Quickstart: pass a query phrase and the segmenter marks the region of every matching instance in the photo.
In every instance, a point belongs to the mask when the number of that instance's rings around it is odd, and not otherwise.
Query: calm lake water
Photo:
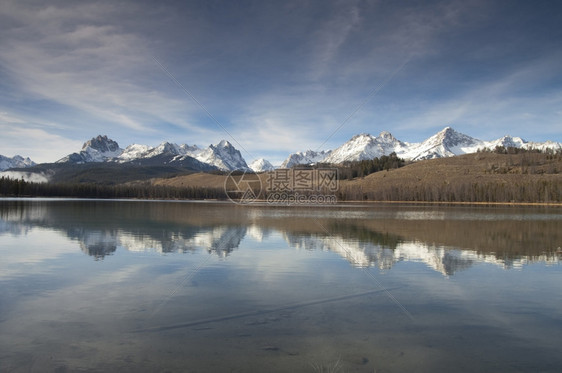
[[[372,206],[292,207],[246,206],[218,203],[59,200],[0,200],[0,372],[122,371],[133,372],[562,372],[562,208],[492,208],[377,205]]]

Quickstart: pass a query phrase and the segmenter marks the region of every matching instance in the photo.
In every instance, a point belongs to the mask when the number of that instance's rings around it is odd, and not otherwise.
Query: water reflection
[[[86,229],[60,230],[70,238],[78,241],[83,252],[98,259],[103,259],[106,255],[111,255],[119,248],[133,252],[154,251],[160,253],[185,253],[203,249],[220,257],[225,257],[235,249],[239,247],[242,240],[246,234],[246,227],[219,226],[217,227],[201,227],[187,232],[163,230],[157,234],[145,233],[141,234],[121,229],[111,231],[107,230],[90,230]]]
[[[269,372],[314,371],[394,372],[415,371],[561,371],[559,330],[562,326],[561,273],[559,264],[562,229],[560,209],[485,209],[401,206],[306,208],[281,208],[174,202],[0,200],[0,371],[196,371],[265,371]],[[524,266],[524,270],[501,270]]]
[[[376,267],[389,271],[398,261],[422,262],[442,275],[452,275],[477,263],[490,263],[505,268],[519,268],[530,262],[559,263],[561,257],[562,233],[559,211],[537,210],[522,210],[500,211],[496,220],[492,219],[494,210],[438,210],[413,208],[409,210],[344,208],[324,209],[289,209],[265,207],[245,207],[221,204],[208,204],[91,201],[0,201],[0,234],[25,235],[36,227],[54,230],[77,242],[83,252],[99,261],[121,249],[132,252],[187,253],[203,250],[223,258],[233,253],[245,239],[261,242],[273,234],[279,234],[289,246],[297,249],[330,251],[339,254],[355,267]],[[538,219],[524,218],[528,214]],[[455,218],[443,220],[447,215]]]

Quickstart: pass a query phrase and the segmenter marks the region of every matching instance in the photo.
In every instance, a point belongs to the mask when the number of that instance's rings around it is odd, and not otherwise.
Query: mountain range
[[[80,151],[70,154],[55,162],[57,170],[66,165],[106,164],[111,165],[127,165],[141,167],[165,167],[171,172],[175,170],[202,171],[207,172],[240,170],[260,172],[271,170],[275,168],[270,162],[262,158],[256,160],[248,165],[240,152],[230,142],[223,140],[206,148],[201,148],[196,145],[178,144],[164,142],[155,147],[137,144],[130,145],[123,149],[118,143],[105,136],[100,135],[84,143]],[[505,136],[497,140],[485,141],[460,133],[449,127],[445,128],[422,142],[410,143],[396,139],[390,132],[384,131],[377,136],[364,133],[355,136],[334,150],[309,150],[290,154],[280,167],[288,168],[301,164],[329,163],[334,164],[371,159],[393,153],[404,159],[415,161],[426,159],[447,157],[476,152],[480,149],[488,148],[493,149],[497,146],[542,149],[562,149],[562,143],[549,141],[543,142],[530,142],[517,137]],[[13,168],[20,170],[31,167],[27,172],[31,172],[35,163],[28,158],[17,156],[9,158],[0,155],[0,171]],[[40,172],[45,173],[46,168],[42,167]]]
[[[1,155],[0,156],[0,171],[12,168],[23,168],[33,166],[37,163],[32,161],[29,157],[25,158],[21,157],[22,156],[17,155],[11,158]]]
[[[413,161],[428,159],[448,157],[476,152],[483,148],[493,149],[497,146],[512,147],[528,149],[533,148],[543,150],[549,148],[556,150],[562,148],[562,144],[550,141],[544,142],[529,142],[517,137],[505,136],[497,140],[487,141],[480,140],[458,132],[449,126],[420,143],[409,143],[398,140],[389,132],[383,131],[376,137],[369,134],[362,134],[354,136],[350,140],[331,152],[319,162],[337,164],[349,161],[355,161],[371,159],[393,153],[402,158]]]
[[[176,165],[202,171],[210,171],[217,170],[228,171],[238,169],[250,170],[239,151],[227,141],[223,140],[215,145],[210,145],[207,149],[202,149],[195,145],[190,146],[186,144],[179,145],[172,143],[164,142],[155,147],[137,144],[132,144],[123,149],[119,147],[118,143],[105,136],[100,135],[84,143],[82,148],[79,152],[73,153],[57,161],[56,163],[84,164],[102,162],[125,163],[132,163],[136,165],[163,164],[172,166]]]

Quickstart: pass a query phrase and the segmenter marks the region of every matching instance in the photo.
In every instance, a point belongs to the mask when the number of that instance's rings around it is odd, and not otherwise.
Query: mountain
[[[327,157],[322,160],[323,163],[332,163],[336,164],[348,161],[368,160],[395,152],[403,152],[408,145],[398,140],[388,132],[384,131],[376,137],[369,134],[361,134],[355,136],[341,146],[336,149]]]
[[[550,141],[540,143],[526,141],[518,137],[505,136],[497,140],[485,141],[460,133],[450,127],[446,127],[434,135],[419,143],[410,143],[401,141],[385,130],[376,136],[365,133],[354,136],[348,141],[332,151],[315,151],[309,150],[292,154],[282,163],[281,168],[290,168],[299,164],[306,165],[321,163],[339,164],[344,162],[366,160],[395,153],[400,157],[413,161],[453,156],[477,152],[480,149],[488,148],[493,149],[497,146],[514,147],[527,149],[534,148],[544,150],[548,148],[561,150],[562,144]],[[262,158],[254,161],[249,167],[240,152],[232,144],[225,140],[204,149],[195,145],[177,144],[164,142],[154,148],[146,145],[133,144],[121,149],[117,143],[106,136],[98,136],[84,143],[81,152],[71,154],[61,159],[57,163],[81,164],[95,162],[111,162],[124,163],[133,162],[138,165],[170,165],[202,171],[216,170],[229,171],[240,169],[261,172],[274,169],[271,164]]]
[[[60,164],[80,164],[109,162],[125,164],[129,163],[137,165],[151,166],[164,165],[182,167],[200,171],[209,171],[218,170],[229,171],[237,169],[249,169],[245,161],[238,150],[228,142],[224,140],[215,145],[211,145],[206,149],[202,149],[195,145],[190,146],[185,144],[179,145],[168,142],[164,142],[155,147],[137,144],[132,144],[123,149],[119,147],[118,143],[105,136],[100,135],[84,143],[81,152],[73,153],[57,161]]]
[[[527,142],[519,137],[512,137],[507,135],[497,140],[492,141],[487,144],[487,147],[493,149],[497,146],[511,147],[522,148],[526,147]]]
[[[412,161],[455,156],[465,154],[475,153],[480,149],[493,149],[497,146],[512,147],[527,149],[551,149],[555,150],[562,149],[562,143],[549,141],[543,142],[529,142],[518,137],[505,136],[497,140],[485,141],[460,133],[450,127],[446,127],[434,135],[419,143],[410,143],[401,141],[385,130],[375,137],[369,134],[361,134],[354,136],[344,144],[322,157],[320,153],[310,151],[291,154],[280,167],[289,168],[299,164],[328,163],[337,164],[349,161],[361,161],[395,153],[400,157]]]
[[[251,169],[255,172],[261,172],[274,170],[275,168],[271,163],[263,158],[259,158],[250,163],[249,168]]]
[[[331,150],[325,151],[316,151],[308,150],[304,152],[299,152],[291,154],[282,164],[279,168],[290,168],[296,165],[303,164],[314,164],[322,161],[331,154]]]
[[[73,153],[57,161],[56,163],[66,163],[79,164],[95,162],[103,162],[110,161],[114,158],[118,157],[124,151],[119,147],[118,143],[105,136],[100,135],[84,143],[82,149],[79,153]]]
[[[493,149],[497,146],[512,147],[527,149],[538,149],[543,151],[547,149],[552,149],[554,150],[562,148],[562,143],[557,143],[552,141],[540,142],[529,142],[522,139],[518,137],[505,136],[497,140],[486,142],[486,146],[491,149]]]
[[[71,182],[108,182],[144,180],[154,177],[162,177],[193,172],[204,172],[241,170],[261,172],[275,168],[263,158],[254,161],[249,167],[241,154],[232,144],[224,140],[205,148],[191,145],[163,142],[155,147],[137,144],[129,145],[123,150],[117,142],[105,136],[100,135],[85,142],[79,152],[72,153],[53,164],[45,164],[37,165],[28,158],[17,156],[11,158],[0,156],[0,171],[13,167],[10,174],[5,173],[1,175],[29,180]],[[562,143],[549,141],[543,142],[529,142],[518,137],[506,136],[496,140],[484,141],[461,133],[448,126],[434,135],[419,143],[410,143],[401,141],[385,130],[376,136],[364,133],[355,136],[334,150],[298,152],[290,155],[282,164],[280,168],[290,168],[300,164],[332,163],[337,164],[349,161],[359,161],[396,153],[399,157],[413,161],[454,156],[470,153],[486,148],[493,149],[498,146],[528,149],[562,149]]]
[[[204,163],[214,166],[223,171],[230,171],[239,169],[244,170],[250,170],[246,162],[239,151],[226,140],[223,140],[215,145],[211,145],[206,149],[197,155],[196,159]]]
[[[142,159],[150,158],[161,155],[183,156],[188,155],[194,157],[203,151],[195,145],[191,146],[185,144],[179,145],[167,142],[164,142],[156,147],[152,147],[145,145],[134,144],[130,145],[117,157],[116,161],[122,163]]]
[[[395,138],[391,133],[384,131],[375,137],[369,134],[361,134],[353,137],[341,146],[336,149],[327,157],[320,162],[325,163],[330,163],[337,164],[349,161],[358,161],[371,159],[395,153],[400,157],[410,160],[416,160],[446,157],[468,153],[476,152],[479,148],[483,148],[486,146],[485,142],[460,133],[450,127],[446,127],[441,131],[420,143],[411,143],[403,142]]]
[[[396,151],[397,155],[410,160],[417,160],[439,158],[477,152],[478,150],[486,147],[486,143],[482,141],[456,131],[450,127],[446,127],[442,130],[419,144],[411,144],[405,149],[401,151]]]
[[[36,164],[28,157],[24,158],[18,155],[11,158],[1,155],[0,156],[0,172],[12,168],[22,168],[34,166]]]

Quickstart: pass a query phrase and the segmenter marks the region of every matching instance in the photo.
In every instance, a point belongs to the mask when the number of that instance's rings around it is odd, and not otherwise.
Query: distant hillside
[[[227,175],[212,174],[200,172],[187,175],[176,176],[178,177],[153,179],[151,184],[158,186],[165,186],[181,188],[182,187],[192,187],[215,188],[223,188]]]
[[[452,157],[418,161],[397,169],[376,172],[364,177],[355,178],[351,180],[340,180],[338,196],[338,201],[432,201],[455,202],[562,202],[562,154],[525,153],[515,154],[478,153]],[[164,179],[154,179],[153,183],[160,186],[221,188],[224,184],[226,176],[196,173]],[[266,185],[266,175],[261,174],[262,185]]]
[[[365,169],[365,173],[353,172],[357,167],[376,166],[376,161],[366,161],[339,166],[340,178],[338,191],[324,193],[335,194],[338,202],[353,201],[387,201],[454,202],[562,203],[562,153],[543,153],[517,150],[520,153],[506,154],[487,152],[413,162],[399,168],[392,168],[392,162],[380,164],[385,170],[350,179],[355,174],[361,175],[372,171]],[[115,163],[64,165],[54,164],[62,169],[54,170],[52,165],[34,166],[44,173],[53,172],[50,176],[52,182],[40,184],[1,178],[0,195],[15,196],[56,196],[120,198],[203,198],[226,199],[224,188],[228,175],[223,174],[196,172],[168,166],[138,166],[130,164],[126,169]],[[253,190],[262,199],[268,199],[265,187],[271,174],[260,173],[262,190]],[[308,193],[299,189],[299,196]]]
[[[374,173],[363,178],[340,182],[340,200],[419,201],[472,202],[562,202],[562,154],[553,155],[538,153],[506,154],[485,153],[478,153],[452,157],[419,161],[398,169]]]
[[[36,175],[41,175],[52,183],[85,183],[108,184],[112,185],[135,181],[141,181],[156,178],[169,177],[199,171],[188,167],[165,165],[137,164],[101,163],[66,164],[59,163],[54,163],[50,164],[41,164],[23,169],[12,169],[16,172],[22,173],[27,172]]]

